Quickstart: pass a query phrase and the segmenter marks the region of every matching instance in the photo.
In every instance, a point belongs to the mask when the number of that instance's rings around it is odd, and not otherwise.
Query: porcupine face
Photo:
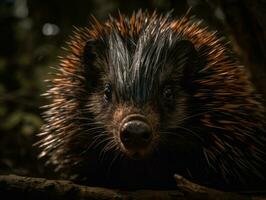
[[[195,60],[197,55],[193,45],[190,41],[184,40],[171,30],[166,28],[162,31],[159,23],[147,28],[135,38],[125,38],[117,31],[113,32],[105,38],[105,44],[97,44],[98,41],[91,45],[101,45],[105,52],[100,55],[96,54],[96,65],[103,60],[107,62],[100,64],[102,68],[102,76],[98,82],[95,92],[89,97],[89,107],[95,118],[95,121],[105,124],[106,131],[110,138],[110,144],[132,159],[144,159],[156,149],[159,143],[164,140],[160,139],[172,133],[168,129],[174,129],[182,125],[182,121],[186,114],[187,95],[183,84],[184,78],[189,79],[189,74],[185,74],[185,69],[191,67],[196,64]]]
[[[247,77],[244,68],[237,63],[223,43],[215,35],[185,17],[180,20],[171,20],[169,16],[150,15],[140,12],[129,18],[122,16],[117,19],[111,19],[104,23],[94,22],[91,28],[79,30],[69,44],[69,55],[63,58],[57,75],[52,81],[52,87],[46,94],[52,101],[45,115],[45,123],[39,144],[43,150],[41,156],[47,156],[50,163],[67,173],[100,185],[138,187],[174,187],[173,173],[177,173],[202,183],[220,187],[225,182],[240,184],[240,180],[255,176],[261,176],[263,159],[265,158],[263,142],[265,138],[262,133],[264,109],[259,102]]]

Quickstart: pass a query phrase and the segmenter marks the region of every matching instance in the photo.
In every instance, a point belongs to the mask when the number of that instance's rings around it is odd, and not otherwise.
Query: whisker
[[[110,137],[107,137],[105,138],[101,141],[97,143],[94,147],[95,148],[99,147],[100,145],[108,141],[109,139],[110,141]]]
[[[108,140],[109,140],[105,146],[101,151],[99,155],[99,157],[100,157],[102,162],[103,162],[105,154],[107,154],[105,153],[109,151],[109,150],[114,148],[116,144],[115,143],[115,142],[112,137],[109,137]]]
[[[105,141],[105,139],[98,143],[98,142],[101,138],[105,138],[105,136],[109,136],[107,134],[103,133],[99,135],[94,135],[96,136],[92,138],[94,139],[90,144],[82,153],[84,153],[88,152],[88,150],[92,149],[90,148],[95,148],[95,149],[101,144]]]
[[[197,117],[201,115],[210,113],[218,111],[218,109],[209,109],[211,110],[207,110],[203,112],[197,113],[196,114],[185,117],[177,121],[177,123],[184,122],[186,120],[191,119],[195,117]]]
[[[176,126],[177,129],[180,129],[185,130],[185,133],[189,133],[196,137],[197,138],[202,142],[204,142],[203,138],[198,134],[196,132],[184,127],[180,126]],[[181,137],[182,135],[174,133],[175,132],[168,131],[160,131],[160,133],[166,134],[178,137]],[[175,131],[176,133],[176,130],[174,130]]]

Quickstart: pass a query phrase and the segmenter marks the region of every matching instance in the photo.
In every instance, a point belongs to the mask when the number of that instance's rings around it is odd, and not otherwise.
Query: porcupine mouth
[[[119,131],[119,138],[121,149],[124,154],[130,158],[134,160],[140,160],[145,158],[152,153],[152,144],[154,136],[153,133],[152,128],[145,116],[138,114],[130,114],[123,119],[120,124]]]

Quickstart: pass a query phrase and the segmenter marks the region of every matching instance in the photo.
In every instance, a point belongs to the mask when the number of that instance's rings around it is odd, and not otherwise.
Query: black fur
[[[230,50],[224,49],[223,44],[218,39],[209,44],[194,45],[193,39],[184,34],[185,30],[175,30],[170,24],[174,22],[169,16],[145,15],[140,12],[135,16],[137,20],[145,19],[141,24],[141,31],[135,33],[131,28],[130,19],[121,17],[120,21],[111,18],[106,25],[95,25],[94,29],[99,35],[94,37],[84,36],[86,43],[81,51],[81,55],[75,55],[70,60],[71,67],[78,70],[67,74],[66,70],[62,69],[62,81],[49,91],[47,96],[52,96],[55,102],[46,113],[46,124],[43,129],[41,145],[43,149],[43,156],[48,155],[50,161],[65,173],[83,183],[90,185],[125,188],[129,189],[146,188],[155,188],[166,189],[175,188],[174,173],[179,174],[201,184],[217,188],[230,190],[235,189],[245,189],[262,185],[264,177],[265,141],[264,131],[265,123],[262,119],[263,112],[258,109],[264,109],[258,101],[254,92],[250,92],[251,84],[239,72],[243,70],[231,55]],[[124,155],[119,146],[119,140],[115,134],[120,122],[113,122],[116,110],[123,106],[123,110],[131,109],[144,116],[157,119],[157,124],[152,124],[160,138],[150,155],[142,160],[133,160]],[[239,79],[243,82],[244,92],[239,95],[237,91],[233,91],[224,83],[227,78],[232,80],[232,84],[237,84]],[[123,23],[131,32],[127,32],[117,25]],[[221,109],[227,104],[236,110],[229,108],[227,112]],[[202,118],[208,113],[211,117],[204,122]],[[238,125],[227,128],[227,121]],[[171,91],[169,97],[164,97],[165,90]],[[222,94],[226,102],[217,98]],[[187,22],[185,28],[194,25]],[[213,60],[217,51],[221,54]],[[212,80],[217,77],[223,77],[217,81]],[[255,129],[252,124],[259,124]],[[253,109],[254,111],[250,117],[249,113]],[[247,106],[239,107],[239,103]],[[249,124],[241,124],[242,120]],[[229,71],[230,76],[224,76]],[[203,81],[213,81],[211,84]]]

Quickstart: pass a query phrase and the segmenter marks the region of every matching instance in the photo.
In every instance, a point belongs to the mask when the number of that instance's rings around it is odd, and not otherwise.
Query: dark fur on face
[[[173,20],[168,16],[150,15],[140,12],[128,18],[121,15],[117,20],[112,18],[105,23],[94,22],[91,29],[81,29],[70,43],[70,54],[63,59],[58,77],[52,80],[54,87],[46,94],[54,100],[46,114],[46,124],[43,128],[42,139],[39,144],[43,149],[42,157],[48,155],[50,161],[64,172],[87,184],[114,187],[139,188],[173,188],[175,185],[173,177],[175,173],[180,174],[200,183],[221,188],[239,186],[242,180],[254,181],[263,176],[263,162],[265,146],[261,141],[265,141],[264,133],[265,123],[263,124],[264,110],[246,76],[245,69],[236,62],[230,50],[215,35],[185,17],[180,20]]]
[[[146,146],[147,150],[142,154],[150,153],[164,135],[171,134],[171,130],[168,134],[167,129],[175,129],[182,124],[182,119],[186,117],[187,112],[186,107],[187,95],[185,91],[187,88],[182,87],[182,81],[187,78],[184,69],[188,68],[198,59],[193,44],[174,33],[172,29],[168,27],[162,28],[166,22],[154,21],[149,22],[140,34],[133,38],[123,36],[117,29],[104,36],[104,41],[93,41],[106,51],[100,55],[95,52],[95,67],[97,67],[102,75],[96,88],[93,88],[96,92],[91,95],[89,104],[90,110],[98,121],[104,124],[108,121],[108,127],[105,128],[113,138],[110,143],[114,140],[118,148],[127,153],[129,153],[123,146],[119,138],[120,124],[128,115],[139,115],[143,116],[149,125],[152,131],[152,143]],[[164,130],[166,134],[160,134]],[[103,63],[100,61],[107,61]]]

